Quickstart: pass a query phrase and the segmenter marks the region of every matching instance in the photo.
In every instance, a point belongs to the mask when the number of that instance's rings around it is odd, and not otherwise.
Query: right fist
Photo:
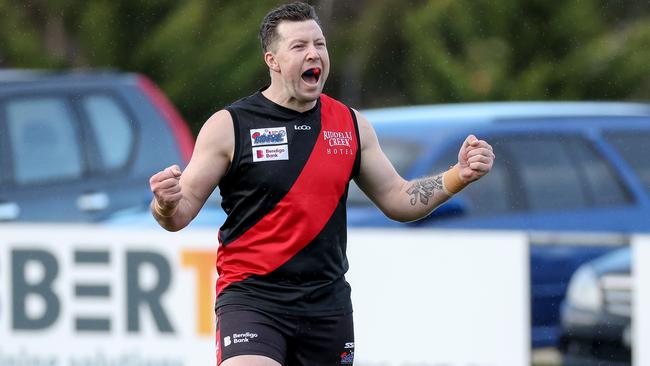
[[[161,214],[174,212],[182,197],[180,182],[181,171],[178,165],[173,165],[153,175],[149,180],[150,188],[154,195],[156,208]]]

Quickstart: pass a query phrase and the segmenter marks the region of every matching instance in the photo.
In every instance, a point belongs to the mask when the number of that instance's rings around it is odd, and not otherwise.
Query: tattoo
[[[414,182],[412,186],[408,189],[406,193],[411,197],[410,201],[411,205],[415,206],[419,200],[423,205],[428,205],[429,201],[429,198],[433,196],[435,190],[440,190],[441,192],[443,188],[442,183],[442,175],[439,175],[432,178],[427,178],[420,180]]]

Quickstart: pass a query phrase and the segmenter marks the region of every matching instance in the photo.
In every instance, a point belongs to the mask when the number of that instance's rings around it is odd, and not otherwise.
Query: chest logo
[[[323,137],[328,147],[326,151],[328,155],[353,155],[352,142],[353,137],[352,132],[348,131],[323,131]]]
[[[303,125],[297,126],[299,125],[294,125],[294,130],[311,130],[311,126],[307,125]]]
[[[271,145],[281,144],[285,144],[288,142],[287,138],[286,127],[273,127],[275,128],[251,129],[250,134],[251,142],[252,146]]]
[[[253,162],[271,161],[280,160],[289,160],[288,145],[284,144],[284,145],[269,146],[253,147],[252,151],[253,155]]]

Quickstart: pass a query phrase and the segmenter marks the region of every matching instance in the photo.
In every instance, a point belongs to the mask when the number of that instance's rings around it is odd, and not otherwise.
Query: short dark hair
[[[263,52],[267,52],[271,44],[276,40],[278,35],[277,30],[278,25],[283,21],[296,21],[314,20],[321,27],[320,21],[315,10],[311,5],[301,2],[295,2],[280,6],[270,11],[264,18],[261,25],[259,35],[263,51]]]

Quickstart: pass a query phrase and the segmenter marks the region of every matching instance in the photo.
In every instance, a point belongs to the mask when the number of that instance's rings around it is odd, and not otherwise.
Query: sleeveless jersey
[[[219,246],[217,256],[217,307],[232,304],[242,304],[274,312],[319,316],[342,314],[351,311],[350,288],[344,276],[348,268],[346,253],[346,202],[349,182],[358,171],[360,162],[359,135],[356,118],[353,111],[342,103],[322,94],[313,109],[305,112],[299,112],[277,105],[258,92],[233,104],[226,108],[232,116],[235,135],[235,149],[231,166],[219,185],[222,198],[222,206],[228,216],[219,233]]]

